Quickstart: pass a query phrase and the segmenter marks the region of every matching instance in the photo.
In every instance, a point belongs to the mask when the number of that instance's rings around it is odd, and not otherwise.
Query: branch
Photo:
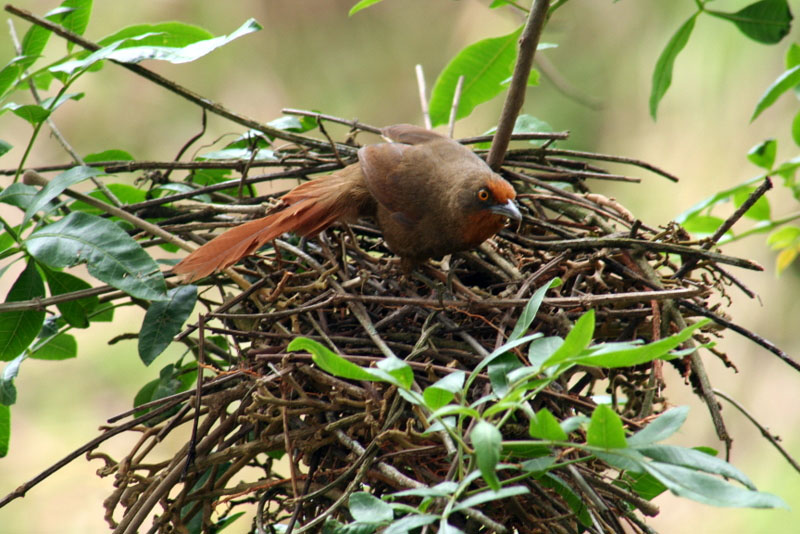
[[[535,0],[519,42],[519,52],[511,83],[504,107],[487,161],[490,167],[497,170],[502,163],[513,131],[515,122],[524,102],[526,88],[535,53],[547,15],[549,7],[549,0]]]

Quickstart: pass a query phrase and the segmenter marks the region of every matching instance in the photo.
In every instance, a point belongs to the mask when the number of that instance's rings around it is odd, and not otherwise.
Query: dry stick
[[[702,244],[702,248],[706,250],[710,249],[747,211],[752,205],[772,187],[772,183],[768,176],[764,181],[729,218],[725,220],[709,239]],[[674,278],[679,279],[696,266],[699,258],[691,258],[683,264],[673,276]]]
[[[454,131],[457,114],[464,82],[464,77],[462,74],[458,79],[455,89],[450,112],[448,124],[448,137],[453,138]]]
[[[640,167],[662,176],[674,182],[680,181],[677,177],[651,164],[638,159],[621,156],[602,154],[590,152],[564,149],[542,148],[534,148],[532,149],[523,149],[510,151],[510,153],[517,154],[540,154],[544,156],[551,155],[559,155],[604,161],[628,164]]]
[[[150,234],[161,238],[169,243],[191,252],[197,247],[187,242],[155,225],[121,209],[87,195],[66,188],[63,193],[70,197],[88,204],[101,210],[109,214],[120,218],[132,224],[136,227]],[[35,185],[44,187],[50,182],[37,172],[30,170],[26,170],[23,176],[24,183],[28,185]]]
[[[66,189],[62,193],[99,209],[111,215],[116,216],[131,223],[136,227],[167,242],[190,252],[194,251],[198,247],[185,241],[179,237],[157,226],[126,211],[79,192]],[[35,171],[27,170],[22,177],[25,184],[44,187],[50,182]],[[251,284],[231,268],[227,268],[223,271],[238,285],[243,289],[249,288]]]
[[[109,430],[70,453],[60,460],[52,465],[30,480],[26,482],[4,497],[0,502],[0,508],[17,498],[24,497],[27,492],[35,486],[83,454],[92,450],[105,441],[116,435],[129,430],[144,422],[161,414],[178,404],[179,400],[175,400],[156,409],[115,428]]]
[[[465,308],[472,309],[501,308],[519,308],[528,303],[527,299],[514,298],[474,300],[449,300],[418,297],[398,297],[354,294],[338,291],[322,301],[301,309],[285,310],[255,314],[247,313],[211,313],[210,317],[230,319],[271,319],[298,314],[342,302],[378,303],[388,306],[419,306],[432,309]],[[600,295],[584,295],[573,297],[545,297],[542,305],[561,308],[594,307],[609,305],[617,306],[681,298],[689,298],[705,294],[708,290],[704,288],[681,288],[677,289],[650,291],[639,291]]]
[[[494,137],[487,161],[488,165],[495,170],[499,169],[503,161],[514,128],[515,122],[524,102],[526,88],[535,53],[547,15],[550,2],[546,0],[535,0],[531,10],[525,27],[520,38],[518,56],[508,93],[498,127]]]
[[[698,350],[691,352],[690,358],[692,371],[700,383],[700,391],[710,413],[718,438],[726,444],[726,451],[729,455],[732,440],[726,429],[724,421],[721,414],[720,407],[714,396],[712,387]],[[674,300],[666,300],[662,304],[665,326],[673,321],[679,330],[683,330],[688,327],[678,309]],[[640,255],[634,255],[633,259],[645,278],[660,289],[661,287],[658,275],[650,264]],[[684,345],[694,347],[694,341],[690,338]]]
[[[236,179],[229,180],[183,193],[179,193],[142,202],[128,205],[127,209],[131,211],[136,211],[142,209],[161,205],[196,196],[202,194],[216,192],[236,186],[240,183],[247,185],[276,180],[282,178],[298,178],[313,174],[335,170],[340,168],[339,163],[328,163],[309,168],[301,169],[292,169],[285,171],[254,176],[244,180]]]
[[[678,304],[698,314],[709,318],[719,324],[736,332],[776,355],[782,360],[796,370],[800,372],[800,363],[794,360],[785,352],[768,340],[718,315],[706,308],[698,305],[690,301],[679,299]]]
[[[558,251],[571,250],[587,250],[602,248],[636,249],[662,253],[671,253],[693,257],[698,257],[720,263],[730,264],[738,267],[756,271],[764,271],[762,266],[750,260],[702,250],[683,245],[626,238],[622,237],[601,237],[597,238],[583,238],[554,241],[537,241],[526,239],[542,250],[554,250]]]
[[[761,433],[784,457],[796,471],[800,472],[800,465],[779,443],[779,438],[771,434],[769,430],[758,422],[740,403],[720,390],[714,389],[714,393],[718,396],[726,400],[733,405],[749,420],[759,429]]]
[[[426,85],[422,64],[416,64],[415,70],[418,88],[421,108],[423,116],[425,128],[429,130],[432,129],[432,126],[429,109],[429,105],[426,92]]]
[[[349,120],[327,114],[310,111],[291,108],[282,108],[282,113],[289,115],[294,115],[311,117],[317,119],[317,121],[326,120],[326,121],[346,125],[356,129],[369,132],[377,135],[381,135],[381,129],[361,122],[357,120]]]
[[[156,505],[174,486],[180,480],[183,470],[181,459],[187,452],[188,443],[173,459],[167,473],[156,486],[154,481],[145,493],[138,499],[136,503],[121,520],[113,534],[136,534],[145,519]],[[237,419],[232,416],[220,424],[197,445],[196,449],[198,456],[205,454],[211,449],[216,441],[225,434]],[[214,421],[210,418],[204,422],[203,433],[208,432]]]
[[[106,174],[110,174],[158,169],[175,170],[218,169],[229,169],[241,172],[247,165],[247,161],[228,159],[209,161],[136,161],[114,160],[84,163],[86,167],[103,168]],[[67,170],[74,167],[74,163],[29,167],[29,169],[42,173]],[[281,160],[269,161],[260,160],[254,161],[250,167],[285,167],[290,166],[286,159]],[[16,169],[0,169],[0,175],[15,175]]]

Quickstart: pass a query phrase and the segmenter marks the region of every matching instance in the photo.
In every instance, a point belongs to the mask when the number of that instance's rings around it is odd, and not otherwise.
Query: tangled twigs
[[[741,328],[712,312],[712,298],[724,290],[718,263],[759,270],[756,264],[681,241],[673,228],[654,229],[623,215],[627,210],[603,197],[585,194],[585,156],[558,154],[540,151],[541,168],[516,166],[513,159],[501,170],[515,185],[525,222],[518,228],[506,229],[482,247],[441,262],[432,261],[411,276],[402,276],[372,221],[331,229],[309,241],[286,235],[236,269],[250,286],[231,295],[229,277],[221,274],[201,282],[202,325],[188,327],[175,339],[190,348],[204,374],[197,388],[146,404],[113,420],[122,421],[0,502],[0,506],[21,495],[73,458],[89,451],[104,463],[100,475],[112,477],[115,488],[106,503],[106,517],[117,533],[180,531],[190,520],[211,531],[243,510],[257,510],[254,529],[268,531],[270,525],[292,522],[293,534],[314,531],[325,519],[347,521],[347,499],[365,488],[377,496],[454,481],[467,469],[468,441],[435,429],[419,406],[410,406],[393,385],[338,379],[314,366],[311,355],[287,351],[288,343],[300,336],[318,341],[356,365],[368,367],[394,357],[406,359],[415,392],[462,371],[468,375],[490,353],[509,339],[533,292],[557,276],[563,284],[548,292],[528,332],[564,338],[587,310],[595,310],[594,343],[659,339],[681,329],[697,315],[711,316],[722,327]],[[600,531],[619,531],[625,519],[633,532],[646,532],[629,507],[650,515],[657,511],[624,487],[615,486],[620,473],[570,447],[558,450],[560,492],[533,476],[516,481],[527,492],[492,504],[478,503],[459,512],[457,519],[485,530],[539,532],[572,532],[587,524]],[[641,366],[615,369],[572,367],[559,382],[530,398],[531,409],[546,407],[558,421],[592,414],[595,394],[609,394],[627,431],[637,432],[652,415],[664,411],[663,376],[672,370]],[[200,189],[121,208],[131,214],[166,203],[182,224],[162,223],[160,231],[176,234],[228,225],[240,206],[273,198],[227,199],[236,210],[200,210],[174,202],[210,189]],[[244,182],[314,175],[338,167],[308,150],[285,169]],[[698,387],[712,411],[717,407],[711,383],[694,355],[689,363],[671,361]],[[111,436],[122,432],[140,432],[137,444],[118,461],[96,448]],[[487,397],[493,385],[486,369],[473,377],[463,400],[466,406]],[[572,193],[541,179],[553,172],[572,176],[581,187]],[[697,263],[685,278],[675,279],[674,254]],[[581,518],[564,497],[567,488],[589,508]],[[526,435],[527,421],[502,426],[503,433]],[[36,309],[43,301],[11,302],[20,309]],[[477,478],[464,488],[465,494],[485,489]],[[400,503],[417,506],[418,497],[398,497]],[[531,356],[516,348],[513,357],[523,362]],[[276,462],[282,454],[292,463],[288,470]],[[448,504],[434,500],[433,510],[440,513]],[[167,448],[176,439],[185,444],[177,451]],[[324,143],[325,157],[330,162],[331,143]],[[57,302],[87,295],[77,291]],[[122,299],[123,295],[110,292],[104,299]],[[603,174],[594,164],[587,172]],[[233,179],[218,188],[239,184]]]

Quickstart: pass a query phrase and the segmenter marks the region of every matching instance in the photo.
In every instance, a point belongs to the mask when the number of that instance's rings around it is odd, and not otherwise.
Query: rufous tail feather
[[[340,201],[352,177],[351,166],[338,173],[302,184],[290,191],[281,199],[287,206],[282,210],[259,219],[231,228],[191,253],[173,268],[173,273],[184,276],[183,283],[189,283],[231,266],[243,258],[253,253],[268,242],[287,232],[294,232],[303,236],[311,236],[325,229],[338,219],[350,218],[353,207],[351,203]]]

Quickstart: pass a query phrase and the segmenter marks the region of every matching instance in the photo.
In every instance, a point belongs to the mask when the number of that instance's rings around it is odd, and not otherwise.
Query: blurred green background
[[[603,109],[593,110],[564,95],[545,76],[539,88],[529,89],[524,111],[550,123],[557,130],[571,130],[570,147],[644,159],[681,177],[679,185],[639,170],[642,185],[593,183],[593,191],[615,197],[648,225],[659,226],[713,193],[760,173],[744,157],[749,148],[770,136],[779,139],[779,161],[798,154],[788,129],[798,103],[788,94],[752,124],[748,120],[761,93],[783,70],[783,53],[798,34],[796,29],[777,46],[764,46],[745,39],[731,23],[701,16],[686,49],[678,59],[672,86],[661,105],[657,123],[649,117],[647,105],[653,65],[670,36],[695,9],[693,0],[623,2],[572,0],[556,13],[542,40],[559,44],[544,55],[579,92],[601,101]],[[423,64],[430,89],[439,71],[459,49],[476,40],[508,33],[523,21],[511,9],[487,10],[488,0],[387,0],[348,19],[347,13],[355,0],[201,2],[186,0],[141,0],[137,2],[97,2],[86,37],[95,40],[129,24],[175,20],[199,25],[218,35],[231,32],[251,16],[265,27],[193,63],[178,65],[149,62],[144,65],[233,110],[265,122],[279,116],[282,107],[311,109],[380,126],[401,122],[422,123],[413,65]],[[138,330],[140,313],[119,310],[114,323],[102,331],[78,332],[80,357],[64,362],[26,361],[16,382],[20,396],[12,411],[12,435],[10,456],[0,460],[0,494],[8,492],[92,437],[107,418],[129,408],[137,388],[155,377],[169,353],[147,369],[137,360],[135,340],[106,345],[114,335]],[[83,101],[66,103],[53,117],[67,138],[82,155],[115,147],[129,151],[138,159],[171,160],[186,140],[200,130],[201,112],[194,106],[117,66],[107,64],[101,72],[83,77],[72,89],[87,92]],[[726,405],[723,412],[734,439],[732,462],[748,474],[762,491],[777,493],[793,507],[792,512],[718,509],[667,496],[656,499],[663,513],[650,522],[660,532],[746,533],[787,532],[800,523],[800,477],[737,411]],[[737,373],[704,356],[713,384],[737,398],[757,419],[783,438],[783,446],[800,458],[800,376],[767,352],[729,332],[719,345],[740,369]],[[0,511],[0,533],[73,533],[106,532],[101,501],[113,490],[109,480],[94,476],[102,462],[78,460]],[[765,273],[735,272],[759,296],[755,301],[732,289],[735,302],[724,310],[743,326],[766,337],[796,357],[800,353],[798,268],[775,277],[773,256],[760,235],[725,248],[726,253],[752,258],[765,266]],[[673,443],[721,448],[702,404],[670,367],[666,369],[672,403],[693,406],[688,423]],[[4,168],[17,165],[31,128],[15,116],[0,115],[0,137],[16,147],[2,158]],[[496,123],[501,99],[483,105],[456,127],[456,136],[478,135]],[[50,137],[41,135],[28,164],[66,163],[67,157]],[[208,131],[200,145],[241,133],[242,127],[210,115]],[[797,202],[779,187],[768,194],[775,214],[797,211]],[[132,444],[135,436],[120,436],[101,448],[118,459]],[[17,5],[41,15],[58,5],[58,1],[24,1]],[[7,33],[0,40],[0,60],[3,64],[15,54]],[[714,8],[733,12],[751,2],[718,0]],[[54,55],[63,51],[63,40],[52,38],[47,50]],[[17,274],[12,269],[0,281],[3,295]],[[242,518],[227,531],[243,533],[250,526]],[[16,32],[23,34],[28,25],[15,19]],[[791,1],[794,14],[800,12],[800,2]]]

